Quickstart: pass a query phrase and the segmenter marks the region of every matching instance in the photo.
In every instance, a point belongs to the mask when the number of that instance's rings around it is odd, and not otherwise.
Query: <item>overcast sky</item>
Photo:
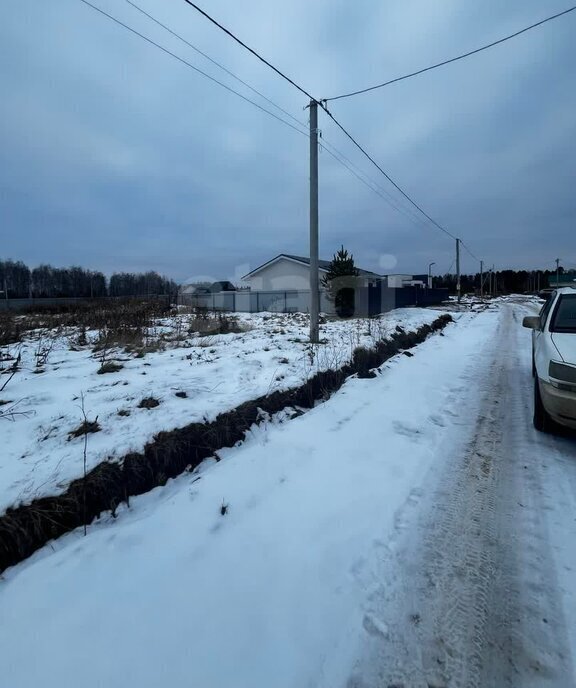
[[[0,25],[0,257],[59,265],[79,264],[106,272],[155,269],[180,281],[201,277],[233,279],[280,253],[308,253],[308,140],[75,0],[5,2]],[[451,232],[462,237],[477,256],[498,267],[552,268],[555,257],[576,265],[576,12],[484,53],[378,91],[332,103],[332,112],[424,209]],[[482,45],[568,7],[568,2],[531,0],[294,0],[286,4],[267,0],[202,0],[202,6],[316,97],[328,97],[383,81]],[[426,272],[429,261],[436,261],[435,272],[446,272],[453,262],[453,241],[428,224],[411,221],[360,182],[324,151],[320,156],[320,254],[328,259],[342,242],[354,255],[358,266],[380,272]],[[307,124],[306,98],[237,45],[181,0],[135,0],[140,6]],[[95,4],[251,98],[258,97],[147,19],[124,0],[92,0]],[[407,204],[321,112],[321,134],[393,196],[397,205]],[[464,253],[463,271],[476,271],[479,265]]]

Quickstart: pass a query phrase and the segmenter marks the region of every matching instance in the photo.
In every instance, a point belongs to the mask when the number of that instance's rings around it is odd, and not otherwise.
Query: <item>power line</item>
[[[185,2],[196,10],[211,22],[223,31],[234,40],[283,78],[295,87],[312,101],[318,102],[313,96],[289,77],[264,58],[255,50],[250,47],[229,30],[213,18],[192,1],[190,0],[184,0]]]
[[[418,217],[407,209],[397,205],[394,200],[388,192],[377,184],[374,180],[364,173],[340,151],[323,137],[322,138],[319,145],[332,157],[336,160],[361,182],[368,188],[379,196],[389,205],[398,212],[403,215],[416,226],[427,226],[422,219]],[[460,240],[462,247],[468,252],[471,257],[479,262],[479,260],[470,250],[464,242]],[[329,147],[334,149],[330,151]]]
[[[446,229],[424,211],[422,207],[413,200],[368,153],[344,127],[335,118],[328,109],[326,105],[321,103],[322,107],[326,113],[342,131],[352,142],[372,163],[401,194],[433,224],[438,229],[451,238],[457,241],[457,237]],[[480,261],[464,243],[460,238],[460,243],[465,249],[475,260]]]
[[[468,247],[463,241],[464,240],[460,240],[460,243],[461,245],[473,259],[479,262],[480,262],[480,260]]]
[[[361,182],[384,200],[397,211],[404,214],[401,208],[388,198],[389,194],[383,192],[373,180],[368,177],[365,178],[361,172],[357,171],[352,164],[348,163],[346,158],[334,147],[329,144],[325,141],[320,142],[320,146],[332,157],[336,160]],[[331,151],[328,145],[333,149]],[[406,216],[411,219],[407,214]]]
[[[375,180],[365,173],[343,153],[339,149],[326,139],[324,135],[321,135],[320,145],[325,147],[327,146],[333,149],[349,166],[357,171],[359,175],[360,175],[369,181],[372,185],[380,190],[388,198],[391,203],[395,203],[395,200],[390,193],[378,184]],[[326,147],[327,152],[331,152],[327,149]]]
[[[203,10],[191,0],[183,0],[219,28],[235,41],[251,53],[284,79],[290,83],[313,102],[319,103],[324,110],[335,123],[364,155],[369,159],[398,191],[418,210],[434,225],[452,239],[457,240],[454,235],[439,224],[418,205],[382,168],[367,152],[344,128],[329,111],[325,103],[319,101],[280,70],[245,43],[227,28],[222,25]]]
[[[263,112],[289,127],[300,134],[308,137],[308,134],[269,110],[225,84],[171,51],[149,38],[100,8],[94,5],[88,0],[79,0],[81,2],[125,29],[178,61],[203,76],[245,101],[251,104]]]
[[[160,21],[131,0],[125,0],[128,4],[175,37],[220,69],[272,105],[299,125],[305,127],[307,126],[295,117],[289,112],[280,106],[262,93],[204,52],[190,42],[182,36]]]
[[[341,164],[366,186],[386,201],[393,209],[402,214],[415,225],[423,226],[427,226],[423,218],[419,217],[409,208],[405,208],[399,205],[389,192],[377,183],[374,179],[370,177],[359,168],[338,149],[323,136],[322,136],[320,144],[324,150]]]
[[[330,112],[324,104],[323,108],[326,113],[350,140],[386,178],[412,205],[416,208],[437,228],[448,236],[455,240],[458,238],[443,227],[424,211],[421,206],[416,203],[390,176],[374,159],[338,121]]]
[[[551,21],[576,10],[576,5],[568,9],[549,17],[507,36],[481,47],[433,65],[373,86],[325,99],[322,99],[326,102],[350,97],[379,89],[397,82],[411,78],[432,70],[463,59],[471,56],[498,45]]]
[[[178,61],[218,85],[304,136],[309,137],[308,133],[288,122],[274,113],[220,81],[176,54],[131,27],[87,0],[79,0],[84,4],[115,23]],[[383,169],[336,119],[329,111],[325,104],[320,103],[324,110],[334,122],[354,144],[402,195],[436,227],[451,238],[456,239],[454,235],[439,224],[418,205]],[[252,53],[314,102],[318,102],[308,93],[261,56],[213,19],[202,10],[189,0],[184,0],[233,38],[237,42]],[[151,16],[129,0],[127,0],[132,6],[141,11],[158,24],[195,49],[190,43]],[[220,67],[236,78],[233,74],[214,61],[208,58]],[[403,212],[389,200],[390,204],[400,212]],[[275,107],[280,107],[264,96]],[[384,198],[374,187],[373,190]],[[291,115],[284,111],[289,117],[296,119]],[[299,121],[295,120],[298,124],[302,126]],[[250,88],[246,83],[242,82]]]

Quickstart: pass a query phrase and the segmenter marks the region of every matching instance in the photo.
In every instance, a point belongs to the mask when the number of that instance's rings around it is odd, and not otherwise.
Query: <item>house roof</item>
[[[279,260],[283,258],[288,259],[301,264],[306,265],[310,264],[310,257],[299,256],[290,254],[279,254],[279,255],[256,268],[242,277],[244,279],[253,275]],[[359,275],[377,278],[380,278],[381,276],[373,272],[357,268]],[[318,262],[320,271],[327,272],[331,261],[319,260]]]

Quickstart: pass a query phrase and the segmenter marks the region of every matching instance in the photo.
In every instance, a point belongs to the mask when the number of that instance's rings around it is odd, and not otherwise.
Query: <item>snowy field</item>
[[[536,306],[501,302],[497,309],[457,314],[458,321],[412,350],[414,357],[399,355],[384,364],[374,380],[349,379],[332,398],[295,420],[276,419],[253,430],[241,446],[221,451],[219,464],[211,461],[120,508],[116,521],[108,516],[91,526],[85,539],[80,530],[66,535],[6,572],[0,582],[0,658],[3,686],[27,688],[43,685],[65,688],[154,688],[165,685],[174,688],[349,688],[393,685],[418,686],[574,686],[570,648],[576,647],[576,596],[574,551],[576,492],[576,453],[570,440],[543,437],[530,428],[530,337],[520,326],[521,316]]]
[[[497,309],[456,314],[457,322],[412,350],[413,357],[398,355],[383,365],[376,379],[351,379],[328,401],[292,421],[279,418],[253,430],[242,445],[220,452],[220,463],[209,462],[120,508],[116,521],[107,515],[91,526],[85,539],[80,530],[60,538],[5,574],[0,582],[0,661],[3,686],[27,688],[43,685],[65,688],[256,688],[371,688],[375,686],[500,686],[569,688],[575,680],[570,648],[576,648],[576,561],[572,544],[576,535],[576,452],[573,440],[538,435],[530,426],[530,335],[520,327],[522,315],[536,310],[536,305],[501,301]]]
[[[38,330],[28,333],[22,343],[0,348],[0,362],[4,359],[4,375],[0,375],[0,388],[9,376],[8,371],[17,356],[22,356],[18,371],[0,394],[0,411],[13,408],[15,416],[0,418],[0,514],[8,507],[64,491],[70,481],[82,475],[84,436],[80,431],[83,421],[82,404],[88,421],[97,423],[98,431],[87,434],[87,470],[105,460],[116,461],[132,451],[140,451],[159,431],[170,430],[194,422],[213,419],[220,413],[271,392],[299,386],[318,371],[338,367],[350,360],[356,346],[372,347],[377,340],[390,335],[399,324],[409,332],[438,317],[438,311],[414,308],[396,310],[375,320],[330,321],[320,327],[324,343],[314,347],[307,344],[308,318],[300,314],[255,314],[238,316],[245,332],[202,336],[189,332],[190,316],[185,314],[157,320],[146,334],[146,353],[119,348],[93,351],[98,332],[66,328],[55,331]],[[103,360],[120,368],[115,372],[99,374]],[[140,407],[148,399],[152,399],[153,408]]]

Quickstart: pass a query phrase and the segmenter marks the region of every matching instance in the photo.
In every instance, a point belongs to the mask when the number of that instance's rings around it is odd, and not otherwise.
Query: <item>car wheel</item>
[[[551,432],[553,428],[553,422],[549,415],[546,411],[542,402],[541,394],[540,394],[538,377],[536,375],[534,383],[534,407],[533,424],[536,430],[543,432]]]

